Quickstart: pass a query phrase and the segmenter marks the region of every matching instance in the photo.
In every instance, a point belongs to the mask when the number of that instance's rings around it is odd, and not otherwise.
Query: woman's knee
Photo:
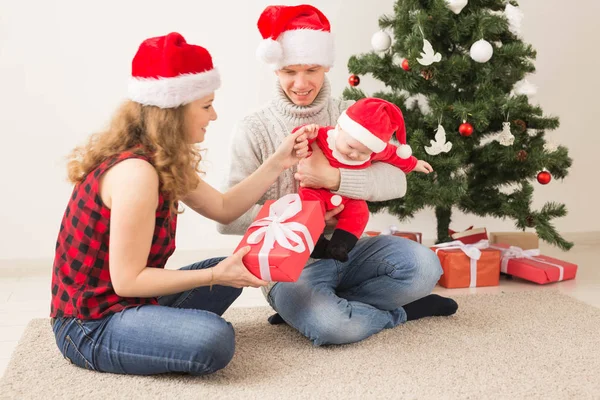
[[[222,318],[215,315],[211,320],[206,322],[196,337],[191,346],[192,369],[191,373],[201,375],[215,372],[226,367],[233,358],[235,350],[235,334],[232,325]]]

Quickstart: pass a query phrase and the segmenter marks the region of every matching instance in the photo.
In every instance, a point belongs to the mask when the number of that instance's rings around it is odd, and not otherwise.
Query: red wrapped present
[[[466,231],[458,232],[449,229],[448,232],[451,238],[455,240],[459,240],[465,244],[473,244],[478,242],[482,240],[488,240],[487,232],[485,228],[474,228],[472,226],[465,230]]]
[[[422,244],[422,233],[418,232],[398,231],[395,226],[391,226],[391,227],[381,232],[377,231],[366,231],[365,234],[369,236],[388,235],[392,235],[405,238]]]
[[[534,249],[524,250],[521,248],[502,243],[498,243],[491,246],[502,251],[501,272],[540,284],[544,284],[566,280],[575,279],[578,265],[547,256],[541,255],[539,249]]]
[[[276,201],[271,200],[266,202],[249,228],[235,251],[250,244],[251,251],[243,257],[243,263],[252,274],[265,281],[286,282],[293,282],[298,279],[313,249],[315,244],[325,227],[324,217],[319,201],[301,201],[298,194],[291,194],[282,197]]]
[[[456,241],[438,244],[432,247],[440,260],[444,272],[438,283],[442,286],[448,288],[482,287],[485,286],[498,286],[500,274],[500,250],[489,248],[489,243],[486,239],[473,244],[466,244],[460,241]]]

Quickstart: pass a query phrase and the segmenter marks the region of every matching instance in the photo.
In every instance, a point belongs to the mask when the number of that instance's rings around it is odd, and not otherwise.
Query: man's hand
[[[320,149],[313,143],[311,156],[303,159],[299,162],[297,172],[295,175],[295,179],[299,181],[301,187],[315,188],[316,189],[321,188],[335,191],[339,190],[341,177],[339,169],[331,166],[329,162]]]
[[[414,169],[412,170],[415,171],[420,172],[428,174],[428,173],[433,172],[433,169],[430,164],[425,161],[419,159]]]
[[[333,228],[337,225],[338,221],[336,215],[340,213],[344,208],[344,207],[343,203],[337,207],[325,213],[325,222],[327,227]]]

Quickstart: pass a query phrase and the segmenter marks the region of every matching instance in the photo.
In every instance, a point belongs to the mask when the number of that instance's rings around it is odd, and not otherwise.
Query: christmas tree
[[[358,87],[360,76],[368,73],[385,84],[386,90],[372,95],[395,103],[403,110],[409,143],[415,156],[431,163],[435,171],[431,174],[412,173],[407,176],[408,190],[404,198],[368,205],[372,213],[385,210],[401,219],[413,217],[416,212],[427,207],[434,208],[437,219],[437,242],[448,241],[453,209],[477,215],[513,219],[518,229],[534,228],[541,239],[567,250],[573,245],[561,237],[551,223],[552,219],[566,215],[565,205],[549,201],[539,210],[532,210],[532,198],[535,185],[548,184],[552,178],[564,179],[572,162],[566,148],[546,142],[545,132],[559,127],[559,118],[546,116],[539,106],[530,103],[529,97],[536,89],[525,78],[534,71],[535,50],[521,39],[520,30],[523,15],[516,1],[496,0],[399,0],[395,3],[393,16],[382,16],[379,21],[380,31],[374,34],[371,41],[374,51],[351,57],[348,63],[351,87],[344,90],[344,98],[357,99],[367,96]]]

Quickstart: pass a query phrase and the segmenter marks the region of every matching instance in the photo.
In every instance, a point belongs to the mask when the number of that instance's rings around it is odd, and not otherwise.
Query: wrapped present
[[[392,235],[405,238],[422,244],[422,232],[416,232],[400,231],[394,226],[392,226],[387,229],[381,232],[377,231],[366,231],[365,234],[369,236],[388,235]]]
[[[440,260],[444,272],[438,283],[442,286],[448,288],[456,288],[494,286],[499,285],[500,269],[500,250],[490,248],[488,240],[482,240],[473,244],[466,244],[460,241],[456,241],[438,244],[432,247]]]
[[[267,201],[246,233],[236,250],[248,245],[252,246],[250,252],[244,256],[243,263],[252,274],[266,281],[287,282],[293,282],[298,279],[314,247],[325,226],[324,217],[320,203],[316,201],[301,201],[298,194],[289,194],[276,201]]]
[[[490,246],[501,251],[501,272],[540,284],[544,284],[566,280],[575,279],[578,265],[547,256],[541,255],[539,249],[524,249],[506,244],[498,243]]]
[[[485,228],[474,228],[472,226],[461,232],[454,231],[449,228],[448,232],[451,238],[455,240],[459,240],[465,244],[473,244],[478,242],[482,240],[488,240],[487,232]]]
[[[539,239],[536,233],[528,232],[490,232],[490,244],[495,244],[500,243],[518,247],[526,250],[539,248]]]

